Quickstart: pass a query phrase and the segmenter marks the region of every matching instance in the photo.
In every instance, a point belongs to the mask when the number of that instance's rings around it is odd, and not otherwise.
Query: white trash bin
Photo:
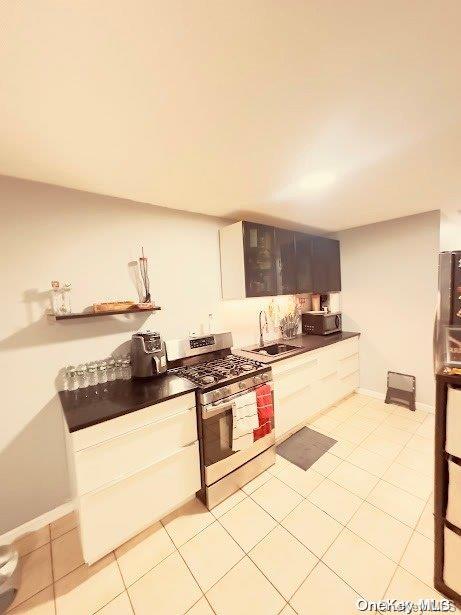
[[[20,561],[18,552],[10,546],[0,546],[0,614],[4,614],[15,598],[19,588],[20,580]]]

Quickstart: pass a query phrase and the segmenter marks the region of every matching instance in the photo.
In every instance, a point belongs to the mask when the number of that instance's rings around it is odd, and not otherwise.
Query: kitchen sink
[[[299,350],[299,347],[286,344],[282,343],[276,343],[264,346],[251,350],[251,351],[259,354],[272,355],[272,356],[286,353],[291,352],[295,350]]]

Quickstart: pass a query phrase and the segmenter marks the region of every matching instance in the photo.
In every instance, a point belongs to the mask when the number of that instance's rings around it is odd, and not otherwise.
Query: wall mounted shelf
[[[114,311],[98,312],[83,312],[75,313],[64,315],[58,315],[50,314],[48,315],[50,319],[58,321],[67,320],[86,318],[90,318],[106,316],[117,315],[126,315],[143,313],[147,313],[155,311],[161,310],[161,308],[157,306],[147,309],[135,308],[127,310],[120,311],[112,310]]]

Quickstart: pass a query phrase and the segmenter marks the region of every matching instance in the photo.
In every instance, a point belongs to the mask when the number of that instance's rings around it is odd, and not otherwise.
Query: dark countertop
[[[344,331],[342,332],[323,336],[315,335],[299,335],[292,339],[287,340],[281,339],[267,341],[264,345],[279,343],[283,343],[288,345],[298,347],[294,350],[280,355],[268,355],[252,352],[248,352],[249,350],[258,349],[258,344],[240,349],[232,349],[234,354],[254,359],[264,363],[271,364],[278,361],[321,348],[328,346],[341,341],[360,336],[359,332],[348,332]]]
[[[144,380],[120,380],[88,387],[74,391],[60,391],[59,396],[63,409],[65,417],[70,433],[132,412],[196,390],[197,386],[190,381],[172,374],[165,374],[156,378]]]

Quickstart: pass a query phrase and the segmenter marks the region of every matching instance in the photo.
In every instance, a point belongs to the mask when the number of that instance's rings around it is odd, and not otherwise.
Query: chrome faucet
[[[262,323],[261,318],[264,314],[266,332],[268,329],[267,313],[263,310],[262,309],[259,313],[259,321],[260,341],[260,347],[264,346],[263,331]]]

